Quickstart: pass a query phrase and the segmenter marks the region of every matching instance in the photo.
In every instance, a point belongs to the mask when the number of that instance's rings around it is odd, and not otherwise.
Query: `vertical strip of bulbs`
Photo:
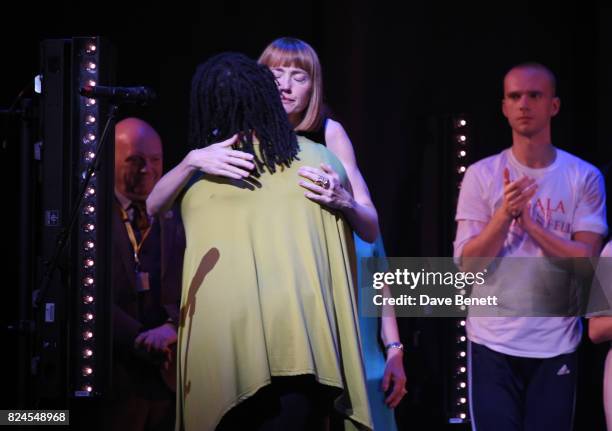
[[[450,423],[465,423],[469,421],[468,394],[469,394],[467,368],[467,339],[465,329],[466,322],[465,318],[456,319],[453,329],[453,334],[454,340],[452,385],[451,389],[452,413]],[[453,178],[456,185],[455,203],[456,203],[463,178],[468,166],[468,148],[470,141],[468,120],[465,115],[457,115],[452,120],[452,137],[454,145],[454,169]],[[465,295],[466,291],[463,288],[458,294]],[[461,311],[465,311],[465,306],[463,306]]]
[[[96,282],[97,200],[97,181],[94,173],[86,190],[79,217],[78,249],[77,253],[79,265],[77,281],[79,293],[78,309],[77,348],[75,390],[75,396],[90,396],[95,389],[96,339],[95,323],[96,319],[96,295],[98,286]],[[88,170],[94,162],[99,132],[99,107],[97,101],[83,96],[79,96],[78,132],[80,137],[79,146],[79,158],[80,186],[84,183]],[[98,80],[99,41],[96,37],[89,39],[80,39],[77,56],[80,61],[77,80],[79,88],[96,85]]]

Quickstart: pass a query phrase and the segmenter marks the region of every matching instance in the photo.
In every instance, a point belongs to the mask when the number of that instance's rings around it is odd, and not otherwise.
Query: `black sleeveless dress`
[[[317,130],[311,131],[297,131],[296,134],[300,136],[303,136],[312,141],[326,146],[325,133],[329,118],[325,117],[321,122],[321,126]]]

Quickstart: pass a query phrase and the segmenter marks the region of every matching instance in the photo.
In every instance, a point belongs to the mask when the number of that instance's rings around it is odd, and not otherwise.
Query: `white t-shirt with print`
[[[495,212],[503,203],[503,170],[508,167],[511,182],[525,175],[534,178],[538,186],[530,205],[531,217],[554,234],[569,240],[575,232],[588,231],[603,235],[607,233],[604,184],[602,175],[594,166],[558,148],[554,162],[546,168],[535,169],[520,165],[509,148],[498,154],[484,159],[470,166],[466,172],[462,184],[455,218],[458,222],[454,251],[455,258],[460,257],[465,243],[482,231]],[[496,351],[515,356],[545,358],[574,351],[580,342],[581,330],[580,320],[575,317],[468,317],[466,326],[468,338],[472,341],[486,346]],[[544,256],[543,249],[513,221],[498,257],[533,257]],[[515,276],[513,284],[526,288],[537,279],[537,275],[524,272]],[[510,289],[514,286],[487,286],[492,292],[496,288]]]

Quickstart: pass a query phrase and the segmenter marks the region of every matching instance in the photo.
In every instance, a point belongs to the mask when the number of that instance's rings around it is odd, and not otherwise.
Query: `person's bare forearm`
[[[599,316],[589,319],[589,326],[588,331],[589,337],[593,343],[599,343],[612,340],[612,316]]]
[[[179,164],[160,179],[147,199],[147,210],[149,215],[153,216],[170,208],[194,172],[199,171],[216,176],[237,179],[247,178],[255,166],[252,161],[254,157],[252,154],[232,149],[238,139],[238,133],[223,141],[190,151],[187,155]]]
[[[169,209],[173,204],[175,200],[195,171],[195,167],[191,166],[189,162],[190,152],[178,165],[168,172],[158,181],[147,199],[147,211],[150,216],[154,216]]]
[[[393,342],[399,342],[400,339],[397,324],[396,317],[393,305],[390,305],[385,301],[382,307],[381,326],[381,331],[380,335],[385,346]],[[384,284],[382,292],[385,298],[390,298],[391,294],[388,286]]]
[[[543,250],[547,256],[564,258],[579,257],[590,257],[596,254],[591,245],[578,241],[560,237],[545,229],[540,225],[536,223],[531,223],[526,231],[532,238]]]
[[[375,241],[379,234],[378,216],[375,208],[370,205],[361,204],[353,199],[351,206],[341,209],[348,222],[351,227],[358,236],[365,241],[371,243]]]
[[[462,256],[462,270],[474,272],[484,269],[493,259],[499,255],[508,234],[512,219],[501,206],[494,214],[492,218],[482,231],[476,236],[468,241],[463,248]]]

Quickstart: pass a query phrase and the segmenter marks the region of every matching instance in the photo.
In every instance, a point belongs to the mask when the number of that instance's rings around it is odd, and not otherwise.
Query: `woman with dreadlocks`
[[[361,353],[351,267],[353,251],[350,228],[340,213],[306,199],[294,181],[303,165],[325,163],[333,167],[344,184],[348,181],[341,163],[327,148],[295,135],[280,100],[271,71],[240,54],[220,54],[198,67],[191,85],[190,139],[196,148],[158,182],[146,204],[153,214],[179,194],[187,241],[179,328],[177,416],[185,430],[321,430],[330,425],[347,429],[372,429]],[[215,167],[201,161],[211,154],[201,154],[213,145],[225,151]]]
[[[349,186],[348,190],[337,178],[337,174],[331,166],[324,164],[317,166],[302,166],[298,172],[304,180],[300,181],[300,185],[307,189],[307,197],[323,205],[342,211],[356,234],[355,239],[358,261],[362,258],[385,256],[382,239],[379,233],[377,212],[372,202],[368,188],[357,164],[352,144],[346,132],[340,123],[327,117],[323,105],[323,91],[321,67],[317,53],[308,43],[296,38],[282,37],[269,44],[259,58],[259,62],[269,67],[275,77],[283,106],[296,133],[328,147],[340,160],[347,174]],[[375,428],[390,431],[397,429],[393,411],[407,392],[405,388],[406,380],[403,364],[403,347],[399,340],[399,335],[393,307],[383,309],[380,328],[377,319],[361,316],[359,320],[362,340],[370,402]],[[321,187],[311,181],[320,177],[329,187]],[[371,275],[359,267],[359,279]],[[385,346],[384,353],[378,342],[378,331]]]

